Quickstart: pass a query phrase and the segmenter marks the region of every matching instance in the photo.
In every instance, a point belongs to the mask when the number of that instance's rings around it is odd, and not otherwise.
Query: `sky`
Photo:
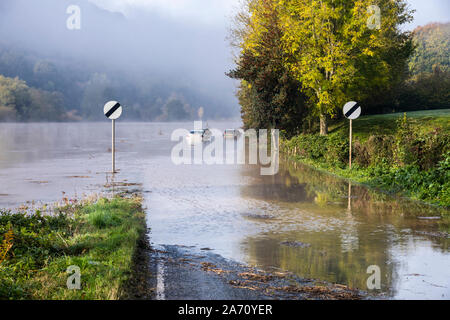
[[[450,22],[450,0],[408,0],[408,2],[412,8],[416,10],[414,14],[414,22],[410,25],[408,29],[412,29],[418,26],[426,24],[432,22]]]
[[[130,18],[137,12],[142,9],[156,12],[169,17],[174,18],[207,24],[222,25],[227,24],[229,19],[232,15],[233,9],[238,7],[240,0],[89,0],[102,8],[114,11],[118,11],[123,13]]]
[[[240,0],[89,0],[92,2],[108,10],[121,12],[128,16],[132,16],[135,12],[143,9],[145,10],[156,11],[162,14],[184,20],[190,20],[207,24],[221,25],[227,27],[229,24],[229,19],[232,15],[234,10],[239,7]],[[408,29],[412,29],[419,25],[424,25],[430,22],[446,22],[450,21],[450,0],[407,0],[411,7],[416,10],[414,15],[415,21],[404,28]]]

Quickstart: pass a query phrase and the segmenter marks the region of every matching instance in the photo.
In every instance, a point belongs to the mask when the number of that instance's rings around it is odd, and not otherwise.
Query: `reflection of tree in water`
[[[383,291],[388,291],[392,286],[392,280],[395,267],[390,261],[388,253],[388,242],[381,246],[379,241],[371,241],[370,236],[361,234],[362,230],[356,227],[358,237],[357,246],[343,249],[341,236],[348,234],[344,231],[340,232],[331,232],[327,234],[320,234],[297,232],[293,231],[281,234],[270,234],[263,237],[250,237],[246,239],[248,253],[252,263],[267,266],[273,266],[290,271],[302,277],[323,280],[336,283],[346,284],[354,288],[366,289],[366,282],[369,275],[365,272],[370,265],[377,265],[381,268],[382,276],[381,282]],[[312,244],[306,248],[300,248],[281,245],[279,244],[287,239]]]
[[[276,176],[263,176],[259,175],[259,168],[255,169],[252,169],[252,174],[257,180],[255,184],[246,185],[241,188],[241,194],[245,197],[249,197],[257,199],[287,202],[297,202],[301,201],[310,202],[314,199],[307,191],[304,184],[297,183],[295,178],[292,178],[287,171],[280,171]]]
[[[449,209],[434,207],[423,203],[394,196],[359,185],[351,185],[351,212],[360,216],[364,216],[365,221],[377,223],[388,222],[399,228],[402,228],[406,218],[409,225],[413,224],[418,227],[424,223],[416,218],[419,216],[442,216],[443,218],[433,225],[429,231],[449,230],[450,218]],[[303,185],[308,195],[316,199],[316,204],[323,205],[325,204],[332,205],[340,203],[342,207],[348,207],[347,202],[349,194],[349,183],[332,175],[321,172],[307,166],[290,163],[283,163],[283,168],[289,175],[291,180]],[[438,243],[442,244],[442,240],[438,240]]]
[[[415,215],[425,215],[436,214],[435,210],[425,205],[400,199],[359,186],[351,186],[350,211],[348,208],[349,183],[333,176],[313,169],[306,166],[282,163],[279,174],[274,177],[256,177],[259,171],[253,175],[257,180],[256,185],[241,187],[241,193],[245,196],[270,201],[276,201],[282,212],[277,221],[267,222],[281,224],[263,235],[248,237],[245,242],[251,262],[262,266],[273,266],[291,271],[301,276],[326,280],[349,285],[356,288],[366,289],[366,282],[369,275],[365,272],[370,265],[377,265],[381,268],[383,292],[393,290],[397,268],[390,254],[390,250],[398,235],[405,226],[411,227],[411,220],[416,221]],[[303,228],[300,224],[309,222],[298,221],[299,225],[286,229],[284,224],[293,220],[289,217],[283,222],[286,208],[294,215],[298,215],[298,220],[302,218],[301,210],[306,210],[310,215],[317,215],[318,221],[325,216],[342,222],[325,231],[312,232]],[[280,244],[284,241],[298,241],[312,245],[308,247],[291,247]],[[447,239],[432,239],[443,247],[447,247]]]

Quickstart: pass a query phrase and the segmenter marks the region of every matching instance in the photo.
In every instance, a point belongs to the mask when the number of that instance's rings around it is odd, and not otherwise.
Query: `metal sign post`
[[[348,119],[350,120],[350,125],[349,140],[350,144],[349,153],[349,168],[352,169],[352,120],[354,120],[360,117],[362,110],[360,105],[356,102],[353,101],[346,103],[343,109],[344,116]]]
[[[116,173],[115,158],[115,120],[117,120],[122,114],[122,106],[116,101],[111,101],[107,103],[106,103],[104,107],[104,113],[107,118],[111,120],[112,120],[112,173],[114,174]]]
[[[115,164],[115,121],[113,118],[112,123],[112,173],[116,173]]]
[[[350,119],[350,123],[349,128],[350,126],[349,139],[350,146],[349,153],[349,167],[351,170],[352,166],[352,121],[354,120]],[[114,123],[114,120],[113,121]]]

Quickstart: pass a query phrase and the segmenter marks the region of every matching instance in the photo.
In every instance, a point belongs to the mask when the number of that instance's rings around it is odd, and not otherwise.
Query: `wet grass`
[[[145,215],[141,207],[141,199],[137,197],[129,198],[118,197],[111,200],[101,199],[97,202],[56,209],[53,215],[45,215],[38,211],[31,215],[23,213],[15,214],[0,211],[0,243],[5,240],[6,233],[11,230],[13,235],[12,245],[0,267],[0,299],[41,299],[64,300],[118,299],[122,297],[127,283],[132,275],[133,259],[139,239],[146,234]],[[67,283],[69,275],[66,271],[69,266],[76,266],[80,268],[81,278],[81,290],[68,290]]]

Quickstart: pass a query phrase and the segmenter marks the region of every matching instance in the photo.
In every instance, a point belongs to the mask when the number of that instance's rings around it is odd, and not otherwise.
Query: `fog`
[[[236,82],[225,75],[233,66],[232,56],[227,37],[232,15],[239,5],[240,0],[13,0],[0,0],[0,74],[13,78],[17,76],[29,85],[44,91],[62,93],[65,112],[76,110],[82,119],[99,120],[98,109],[105,99],[116,97],[132,107],[126,116],[148,120],[171,120],[167,110],[178,106],[170,103],[173,96],[179,100],[186,112],[181,112],[180,119],[193,119],[199,107],[204,107],[206,116],[214,118],[239,117],[239,105],[235,96]],[[408,29],[436,20],[446,20],[448,9],[447,0],[429,0],[426,6],[420,0],[407,0],[412,9],[416,9],[415,22],[404,27]],[[71,15],[66,12],[70,5],[77,5],[81,9],[80,30],[70,30],[66,24]],[[47,114],[55,113],[51,107],[41,112],[43,120],[49,120]],[[41,109],[45,109],[46,101],[42,98]],[[19,120],[18,116],[11,115],[6,118]],[[0,111],[0,121],[5,118]]]
[[[6,44],[32,51],[38,55],[64,63],[95,66],[121,72],[133,78],[154,83],[169,83],[175,86],[181,86],[219,102],[221,108],[229,109],[231,115],[238,115],[238,107],[235,92],[236,83],[224,74],[232,68],[232,58],[226,37],[228,32],[226,23],[213,23],[209,20],[184,19],[176,15],[169,15],[157,10],[139,10],[139,7],[129,8],[129,14],[108,11],[86,0],[41,0],[37,1],[21,0],[0,0],[0,44]],[[81,10],[81,30],[71,30],[67,29],[67,21],[70,15],[65,12],[70,5],[78,5]],[[208,12],[203,13],[208,17]]]

